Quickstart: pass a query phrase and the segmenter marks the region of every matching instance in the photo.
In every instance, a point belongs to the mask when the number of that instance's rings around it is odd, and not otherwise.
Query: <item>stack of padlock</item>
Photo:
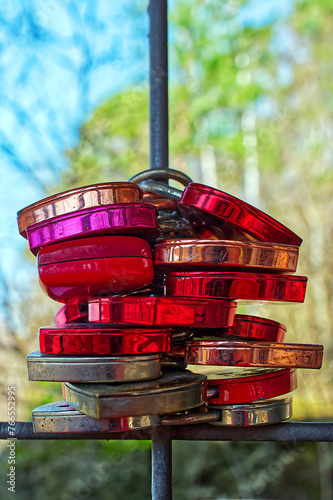
[[[169,170],[140,173],[130,183],[108,183],[80,188],[50,197],[18,212],[18,223],[21,234],[28,237],[30,249],[37,257],[40,284],[48,296],[65,304],[56,315],[55,326],[41,328],[39,333],[40,351],[27,356],[29,380],[64,381],[65,402],[46,405],[32,411],[35,432],[85,432],[141,429],[168,422],[171,414],[196,415],[199,423],[202,414],[212,413],[212,422],[218,425],[256,425],[280,422],[291,416],[291,398],[284,396],[296,388],[296,368],[319,368],[322,362],[323,346],[282,343],[286,327],[272,320],[236,314],[236,301],[263,301],[304,302],[307,278],[291,275],[296,269],[301,239],[274,219],[236,198],[204,185],[194,184],[183,174]],[[183,194],[159,180],[171,177],[187,185]],[[220,367],[209,374],[203,365]]]

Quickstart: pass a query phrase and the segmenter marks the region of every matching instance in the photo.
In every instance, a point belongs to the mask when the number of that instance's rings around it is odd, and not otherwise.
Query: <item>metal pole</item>
[[[149,37],[150,41],[150,168],[155,169],[161,169],[168,168],[169,163],[168,142],[168,31],[167,8],[167,0],[150,0],[150,4],[148,10],[150,18],[150,33]]]
[[[157,426],[152,435],[152,500],[172,500],[172,449],[171,428],[168,426]]]

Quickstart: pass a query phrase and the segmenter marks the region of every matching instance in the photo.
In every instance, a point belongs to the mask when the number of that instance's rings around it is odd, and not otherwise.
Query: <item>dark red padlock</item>
[[[71,300],[86,299],[100,295],[109,295],[129,292],[144,287],[152,281],[154,274],[151,249],[149,244],[144,239],[128,236],[100,236],[98,237],[68,241],[48,246],[41,249],[38,255],[38,266],[40,285],[44,292],[53,299],[62,302],[67,302]]]

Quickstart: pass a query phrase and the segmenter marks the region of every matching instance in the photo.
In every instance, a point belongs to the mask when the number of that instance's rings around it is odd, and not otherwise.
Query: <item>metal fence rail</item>
[[[188,440],[207,441],[241,441],[254,442],[258,441],[285,442],[333,442],[333,422],[287,422],[285,423],[254,427],[234,428],[220,427],[209,424],[199,424],[175,426],[177,425],[162,426],[158,429],[166,429],[170,432],[164,435],[164,440],[177,440],[184,441]],[[82,440],[86,439],[99,440],[153,440],[156,433],[153,429],[138,431],[131,431],[112,433],[46,433],[33,433],[32,422],[17,422],[15,426],[15,439],[20,440],[41,440],[64,439]],[[0,439],[11,439],[8,433],[8,426],[7,422],[0,422]]]

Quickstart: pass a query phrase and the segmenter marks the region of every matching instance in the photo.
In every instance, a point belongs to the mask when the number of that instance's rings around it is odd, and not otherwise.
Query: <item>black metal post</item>
[[[158,426],[152,434],[152,500],[172,500],[172,445],[171,430],[169,426]]]
[[[148,11],[150,16],[150,120],[150,168],[157,169],[163,169],[168,168],[169,163],[168,142],[168,31],[167,8],[167,0],[151,0]]]

